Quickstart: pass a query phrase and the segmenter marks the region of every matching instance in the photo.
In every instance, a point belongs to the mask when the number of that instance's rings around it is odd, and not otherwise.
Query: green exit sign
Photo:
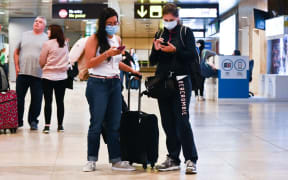
[[[137,19],[147,18],[158,19],[162,18],[162,11],[164,4],[134,4],[134,17]]]

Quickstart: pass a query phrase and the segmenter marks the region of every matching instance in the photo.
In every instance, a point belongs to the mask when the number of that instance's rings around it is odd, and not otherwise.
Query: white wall
[[[14,51],[21,38],[22,33],[29,30],[32,30],[33,24],[35,18],[10,18],[9,27],[9,48],[9,80],[11,81],[15,81],[16,79],[15,67],[14,62]]]
[[[236,40],[236,17],[237,16],[233,15],[231,16],[220,23],[220,46],[219,50],[220,54],[228,55],[232,55],[234,50],[235,50]]]

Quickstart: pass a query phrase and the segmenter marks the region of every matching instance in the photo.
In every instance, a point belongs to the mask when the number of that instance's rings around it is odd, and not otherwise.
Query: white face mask
[[[175,21],[166,22],[168,21],[163,21],[164,27],[169,30],[170,30],[174,29],[177,25],[178,24],[177,20],[173,20]]]

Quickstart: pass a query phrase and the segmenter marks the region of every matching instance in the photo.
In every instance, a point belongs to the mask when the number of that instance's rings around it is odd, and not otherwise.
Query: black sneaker
[[[190,160],[189,159],[186,163],[186,174],[197,174],[197,171],[196,164],[194,163]]]
[[[175,163],[170,157],[166,157],[168,158],[161,164],[156,166],[156,169],[160,171],[169,171],[178,170],[180,169],[180,165],[179,163]]]
[[[34,122],[31,122],[31,125],[30,130],[34,131],[35,129],[35,131],[38,130],[38,126],[36,122],[32,121]]]
[[[43,133],[48,134],[50,129],[50,127],[49,126],[45,126],[43,130]]]
[[[64,129],[62,125],[60,125],[59,127],[58,125],[57,131],[60,132],[64,132]]]

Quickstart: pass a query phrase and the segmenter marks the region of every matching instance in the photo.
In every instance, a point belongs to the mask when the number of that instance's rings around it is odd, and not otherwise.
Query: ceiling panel
[[[111,5],[112,1],[114,4],[118,2],[120,9],[120,21],[122,25],[121,28],[121,35],[124,37],[153,37],[159,26],[160,20],[146,20],[134,19],[134,4],[135,0],[0,0],[0,24],[8,26],[8,16],[13,17],[34,17],[39,15],[47,17],[49,23],[58,23],[64,25],[64,23],[64,20],[51,19],[51,8],[52,2],[71,2],[82,3],[80,2],[91,3],[96,2],[100,3],[104,3],[108,1]],[[239,3],[240,0],[180,0],[176,1],[172,0],[167,0],[167,2],[192,3],[219,3],[220,13],[224,13]],[[207,21],[195,20],[191,20],[190,25],[198,28],[203,23],[207,23]],[[76,27],[81,24],[81,21],[73,21],[71,26]],[[67,25],[66,21],[65,25]],[[75,25],[78,23],[79,25]]]

